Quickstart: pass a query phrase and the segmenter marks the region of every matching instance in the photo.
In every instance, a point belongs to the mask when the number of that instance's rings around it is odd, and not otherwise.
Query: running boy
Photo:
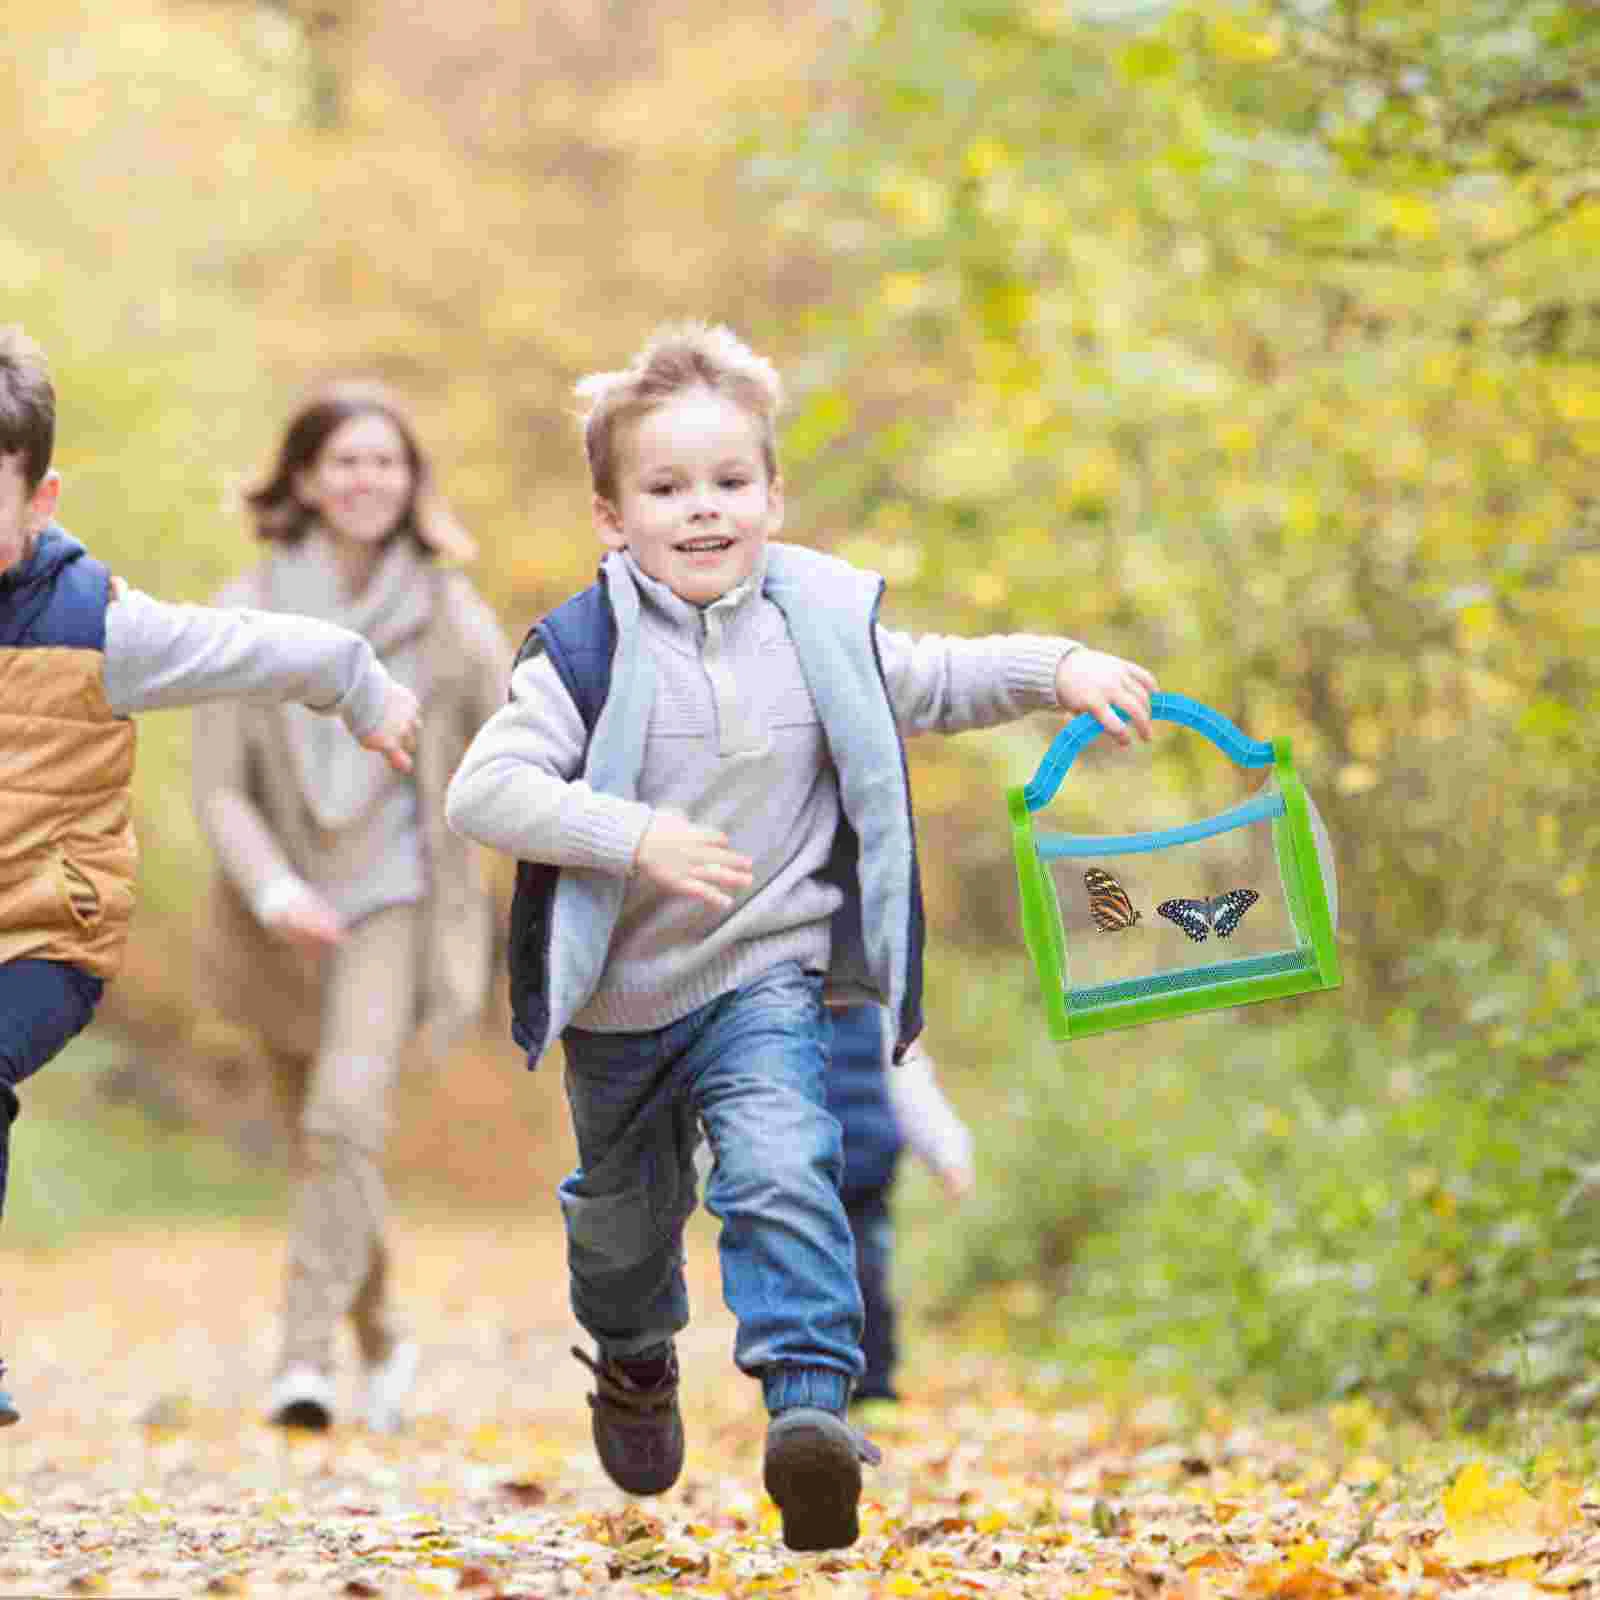
[[[890,1009],[897,1058],[919,1033],[923,927],[902,733],[960,732],[1051,708],[1090,710],[1121,740],[1118,706],[1147,738],[1152,677],[1140,667],[1057,638],[915,639],[876,624],[882,580],[834,557],[773,540],[784,514],[773,427],[781,393],[777,373],[726,329],[693,325],[661,332],[626,371],[583,380],[594,520],[607,555],[598,582],[536,625],[522,648],[508,704],[481,729],[451,785],[446,814],[457,831],[521,859],[511,932],[513,1032],[532,1064],[560,1036],[580,1165],[561,1185],[574,1313],[598,1345],[592,1406],[595,1447],[612,1480],[633,1494],[662,1493],[676,1480],[684,1457],[673,1336],[688,1323],[681,1234],[695,1203],[694,1150],[702,1123],[715,1155],[706,1204],[719,1219],[724,1293],[737,1319],[736,1365],[761,1381],[769,1413],[763,1480],[781,1510],[785,1544],[801,1551],[846,1547],[857,1539],[861,1462],[877,1454],[843,1419],[853,1379],[861,1373],[862,1305],[840,1193],[840,1128],[823,1101],[829,1030],[822,986],[879,997]]]
[[[125,585],[52,521],[61,481],[51,469],[56,401],[42,352],[18,327],[0,329],[0,1210],[4,1202],[10,1126],[20,1110],[16,1089],[89,1023],[106,983],[118,969],[133,908],[136,859],[130,793],[135,747],[132,713],[226,697],[295,701],[340,716],[353,737],[407,772],[418,733],[417,700],[382,669],[365,640],[340,628],[292,616],[163,604]],[[0,1425],[18,1421],[18,1409],[0,1388]]]

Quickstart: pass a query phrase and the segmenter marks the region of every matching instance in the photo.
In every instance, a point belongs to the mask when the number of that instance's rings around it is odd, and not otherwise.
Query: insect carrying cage
[[[1053,800],[1077,755],[1103,730],[1094,716],[1081,715],[1060,730],[1030,783],[1007,790],[1025,941],[1039,975],[1051,1037],[1060,1042],[1113,1029],[1340,986],[1342,979],[1336,947],[1337,887],[1327,833],[1294,768],[1288,738],[1256,742],[1211,708],[1180,694],[1157,693],[1151,698],[1151,716],[1199,731],[1240,767],[1265,771],[1265,781],[1248,799],[1213,816],[1186,825],[1125,834],[1094,835],[1036,831],[1033,819]],[[1122,967],[1106,981],[1072,983],[1068,934],[1054,872],[1065,870],[1066,893],[1081,895],[1085,870],[1100,884],[1109,877],[1126,912],[1119,932],[1072,932],[1094,952],[1115,951]],[[1214,861],[1225,835],[1264,862],[1262,894],[1239,895]],[[1079,967],[1095,965],[1080,946]],[[1273,865],[1281,898],[1271,893]]]

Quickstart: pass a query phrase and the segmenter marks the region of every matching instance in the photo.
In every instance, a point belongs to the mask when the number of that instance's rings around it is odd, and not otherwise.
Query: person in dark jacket
[[[929,1167],[952,1200],[962,1200],[974,1186],[971,1133],[940,1091],[932,1061],[918,1040],[897,1065],[891,1063],[884,1010],[873,1003],[832,1008],[832,1042],[826,1082],[826,1105],[841,1125],[844,1162],[841,1196],[854,1241],[864,1312],[862,1350],[866,1368],[852,1390],[851,1410],[900,1400],[894,1381],[898,1361],[897,1316],[891,1281],[894,1236],[890,1199],[901,1155],[907,1147]]]
[[[164,604],[126,585],[53,521],[62,481],[52,469],[56,398],[42,351],[20,327],[0,328],[0,1209],[4,1200],[10,1128],[20,1109],[16,1090],[89,1024],[108,980],[119,970],[133,909],[137,854],[131,818],[136,712],[233,697],[292,702],[340,719],[348,733],[400,772],[410,772],[420,726],[417,699],[387,673],[368,644],[351,631],[298,616]],[[8,1393],[0,1389],[0,1426],[20,1418]]]

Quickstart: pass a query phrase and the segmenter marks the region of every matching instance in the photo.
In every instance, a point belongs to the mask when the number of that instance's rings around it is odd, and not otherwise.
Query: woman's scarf
[[[385,549],[365,586],[355,595],[344,594],[344,581],[328,534],[314,528],[295,545],[280,548],[270,565],[267,602],[272,610],[296,613],[337,624],[366,638],[392,676],[419,692],[420,642],[431,616],[433,590],[428,565],[409,536],[397,538]],[[380,758],[356,744],[337,715],[323,715],[295,703],[279,708],[298,787],[310,814],[321,828],[332,833],[361,821],[393,782],[405,781]]]

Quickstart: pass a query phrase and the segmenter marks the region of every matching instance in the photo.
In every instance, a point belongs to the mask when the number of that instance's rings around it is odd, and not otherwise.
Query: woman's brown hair
[[[269,542],[297,544],[317,521],[317,511],[300,500],[296,490],[296,478],[314,465],[331,435],[347,422],[373,414],[388,419],[400,435],[411,472],[411,492],[405,509],[390,538],[409,535],[426,555],[436,553],[464,561],[476,554],[476,544],[434,490],[431,466],[401,405],[385,386],[372,380],[339,380],[316,391],[290,420],[269,475],[244,497],[258,537]]]

